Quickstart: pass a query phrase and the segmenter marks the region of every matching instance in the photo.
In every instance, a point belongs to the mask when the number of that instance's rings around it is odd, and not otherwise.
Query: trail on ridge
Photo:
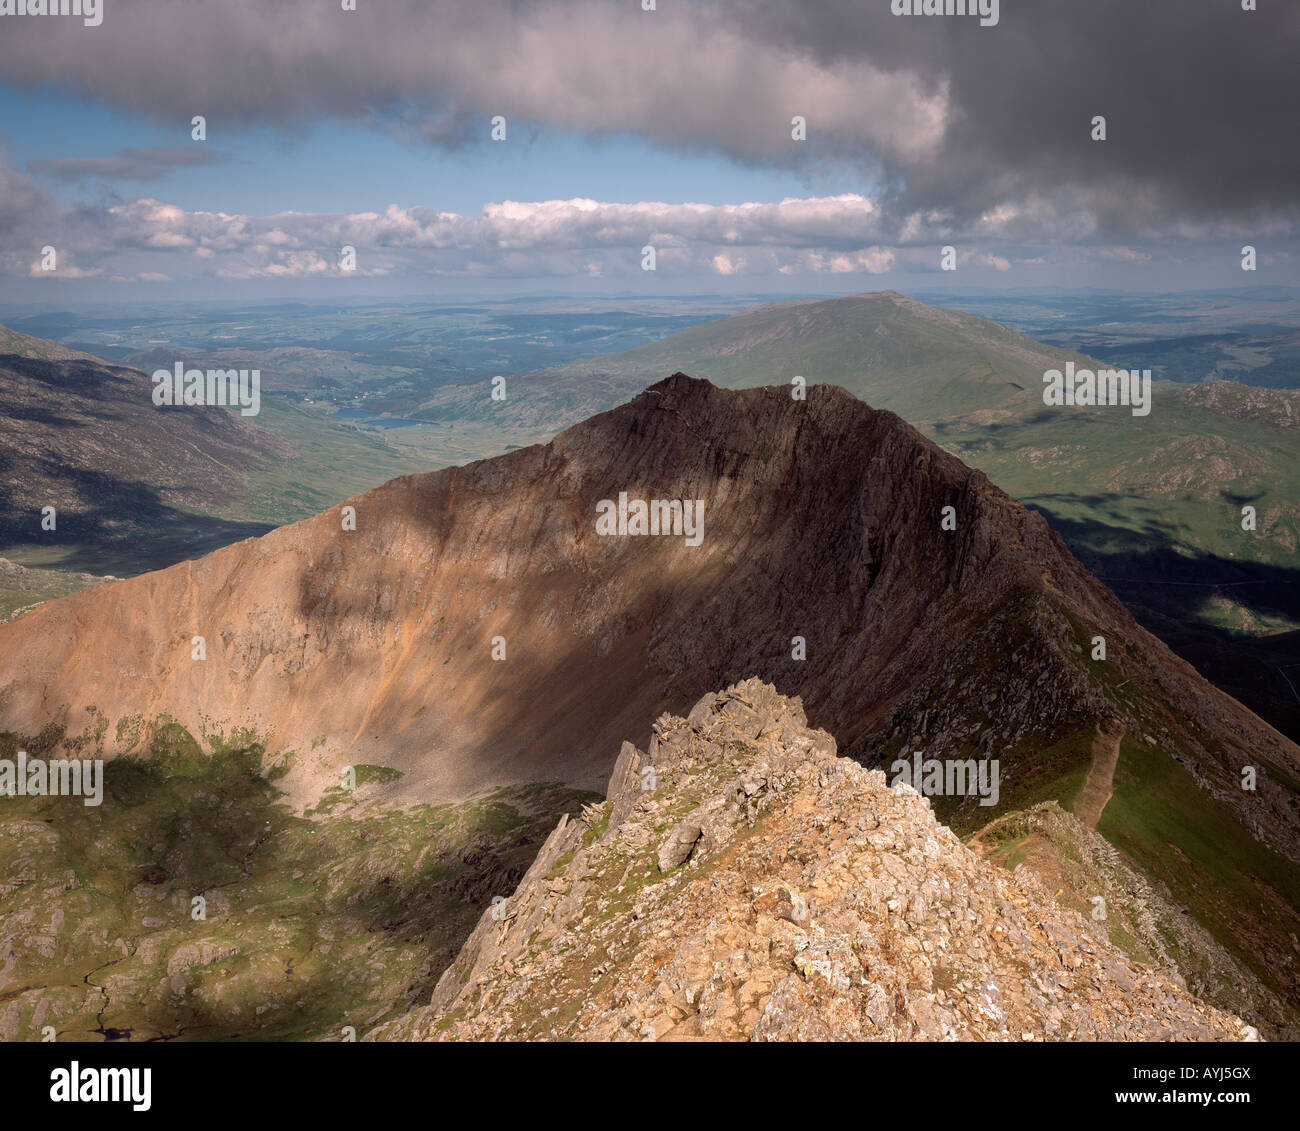
[[[1093,761],[1084,785],[1074,803],[1074,811],[1077,818],[1089,828],[1095,829],[1105,807],[1113,793],[1113,778],[1119,755],[1121,740],[1125,732],[1124,725],[1116,720],[1105,720],[1099,722],[1092,750]]]

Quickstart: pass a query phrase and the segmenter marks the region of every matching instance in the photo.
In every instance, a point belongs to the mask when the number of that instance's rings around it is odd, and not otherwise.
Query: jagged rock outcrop
[[[1059,907],[1029,873],[1007,873],[980,860],[933,817],[928,801],[906,786],[887,788],[883,775],[837,755],[832,737],[808,728],[801,704],[754,678],[701,700],[686,719],[662,716],[645,753],[624,746],[606,805],[583,821],[561,821],[516,891],[483,919],[439,982],[428,1009],[370,1034],[368,1039],[885,1040],[1250,1040],[1257,1036],[1243,1021],[1199,1002],[1162,974],[1134,963],[1092,931],[1079,913]]]

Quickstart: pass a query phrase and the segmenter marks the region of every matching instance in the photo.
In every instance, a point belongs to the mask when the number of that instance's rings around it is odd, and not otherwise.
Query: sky
[[[1299,2],[1280,0],[1000,0],[995,16],[895,14],[906,0],[653,0],[433,0],[244,0],[101,0],[80,15],[19,13],[20,0],[0,0],[0,300],[23,304],[374,295],[844,293],[882,289],[1062,287],[1154,291],[1300,283]],[[1242,271],[1244,246],[1254,247],[1255,272]]]

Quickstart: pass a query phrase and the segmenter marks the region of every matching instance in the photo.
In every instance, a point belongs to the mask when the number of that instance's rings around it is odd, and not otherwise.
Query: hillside
[[[78,797],[7,797],[0,813],[0,1041],[42,1041],[51,1025],[59,1041],[338,1040],[348,1024],[361,1031],[424,1004],[491,895],[518,882],[559,812],[577,813],[588,796],[545,784],[501,790],[460,805],[390,805],[383,802],[386,774],[362,765],[355,791],[333,790],[308,814],[294,814],[282,802],[260,748],[233,746],[205,753],[164,730],[143,759],[119,759],[106,767],[104,804],[85,808]],[[194,917],[192,901],[203,894],[203,917]]]
[[[55,535],[88,539],[96,532],[107,538],[139,527],[141,519],[154,520],[164,508],[197,511],[224,506],[241,484],[241,470],[287,454],[287,446],[236,413],[189,406],[159,408],[152,403],[153,383],[141,372],[78,359],[45,360],[8,354],[0,358],[3,404],[0,408],[0,439],[7,457],[0,489],[0,531],[8,542],[40,533],[40,507],[54,505],[64,518]]]
[[[921,304],[891,290],[839,299],[771,304],[688,328],[649,346],[510,379],[506,402],[493,402],[479,386],[449,388],[420,410],[495,422],[502,428],[560,429],[624,400],[671,370],[683,370],[727,389],[789,384],[796,374],[811,384],[836,384],[875,407],[895,412],[1021,499],[1048,513],[1069,538],[1104,546],[1103,527],[1115,544],[1131,552],[1144,538],[1180,554],[1231,557],[1241,561],[1300,570],[1300,393],[1219,382],[1206,386],[1156,385],[1152,414],[1135,418],[1127,409],[1091,408],[1048,411],[1042,403],[1043,373],[1071,362],[1095,368],[1103,363],[1036,342],[993,321]],[[1240,537],[1240,505],[1247,501],[1258,510],[1258,529],[1250,539]]]
[[[419,409],[459,417],[491,419],[505,426],[562,428],[627,398],[668,371],[684,370],[728,389],[789,383],[797,374],[810,383],[839,385],[878,408],[890,410],[915,423],[994,408],[1041,403],[1042,372],[1071,359],[1084,365],[1083,356],[1054,350],[990,320],[924,305],[892,290],[829,300],[769,304],[682,330],[661,340],[623,353],[602,356],[514,378],[505,404],[489,402],[477,388],[451,387]]]
[[[62,570],[71,584],[81,574],[130,574],[171,564],[317,512],[348,495],[425,464],[373,440],[267,396],[257,418],[219,407],[155,406],[151,379],[136,369],[124,368],[0,326],[0,551],[22,566]],[[34,584],[3,599],[0,616],[42,599],[61,585]],[[42,528],[44,507],[56,508],[55,529]]]
[[[31,336],[0,326],[0,356],[16,356],[46,361],[86,361],[104,364],[101,359],[89,354],[69,349],[55,342]]]
[[[48,600],[75,592],[109,578],[57,569],[30,569],[0,556],[0,619],[11,619],[29,608]]]
[[[1087,779],[1099,730],[1119,735],[1112,793],[1097,831],[1128,854],[1249,973],[1260,1031],[1291,1026],[1298,1001],[1293,935],[1299,931],[1300,750],[1175,657],[1073,558],[1046,523],[903,422],[826,386],[797,402],[783,388],[729,391],[677,374],[623,406],[571,428],[547,445],[391,483],[354,500],[355,531],[338,509],[190,562],[47,604],[0,628],[0,726],[29,751],[76,749],[139,757],[174,726],[196,746],[261,743],[296,806],[314,805],[346,765],[375,764],[402,772],[392,796],[422,803],[460,800],[494,787],[544,780],[598,788],[620,740],[649,741],[645,720],[688,709],[705,691],[754,675],[803,700],[810,718],[864,765],[887,765],[908,750],[939,758],[1001,761],[1001,799],[990,809],[968,796],[936,799],[940,817],[966,836],[1001,816],[1054,799],[1069,809]],[[626,493],[635,498],[704,500],[703,539],[599,535],[598,504]],[[1241,788],[1245,765],[1257,769],[1257,789]]]
[[[1102,364],[1079,354],[1046,346],[987,319],[928,306],[891,290],[837,299],[771,304],[697,325],[638,349],[512,378],[506,402],[493,402],[480,387],[451,387],[420,410],[493,421],[502,427],[561,428],[612,406],[672,370],[683,370],[727,389],[789,384],[796,374],[811,384],[836,384],[876,408],[892,410],[1020,498],[1060,520],[1064,533],[1100,510],[1126,548],[1152,533],[1185,553],[1224,556],[1292,569],[1300,569],[1300,393],[1220,382],[1205,386],[1157,385],[1153,412],[1144,418],[1108,408],[1044,411],[1042,373],[1068,363],[1095,368]],[[1256,504],[1260,524],[1253,539],[1240,539],[1238,498]]]

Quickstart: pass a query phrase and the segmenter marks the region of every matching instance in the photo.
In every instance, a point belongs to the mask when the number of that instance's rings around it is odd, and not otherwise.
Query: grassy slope
[[[681,370],[725,388],[789,383],[798,374],[808,383],[839,384],[876,407],[889,409],[914,422],[970,412],[1021,399],[1041,387],[1041,373],[1051,359],[1085,361],[1080,355],[1050,349],[997,323],[916,303],[892,291],[824,301],[771,304],[685,329],[658,342],[623,353],[592,358],[517,379],[504,406],[486,398],[486,385],[444,389],[421,409],[430,413],[556,430],[626,400],[641,389]]]
[[[40,1040],[43,1027],[51,1024],[61,1039],[339,1039],[346,1024],[364,1030],[427,1001],[437,978],[494,894],[508,894],[562,811],[574,812],[591,796],[547,784],[504,790],[459,805],[386,807],[372,789],[397,771],[360,766],[356,794],[328,789],[316,811],[296,817],[280,802],[259,743],[246,739],[204,749],[178,726],[157,725],[149,759],[110,761],[104,805],[86,808],[78,798],[8,798],[0,809],[0,932],[14,963],[0,988],[0,1039]],[[206,899],[206,918],[194,919],[191,900],[198,894]],[[0,746],[11,757],[16,741],[5,735]]]
[[[309,517],[393,478],[415,472],[431,470],[438,466],[417,450],[390,445],[372,434],[339,427],[327,418],[298,408],[281,398],[265,397],[256,423],[292,444],[295,453],[286,459],[274,461],[250,473],[247,492],[223,513],[225,518],[281,525]]]
[[[1267,984],[1297,1004],[1292,940],[1300,930],[1300,872],[1288,861],[1256,840],[1225,807],[1214,802],[1167,751],[1125,738],[1115,776],[1114,793],[1098,824],[1098,831],[1165,886],[1217,940]]]
[[[1253,419],[1238,419],[1191,402],[1185,390],[1162,384],[1156,387],[1152,415],[1137,419],[1126,409],[1038,411],[986,427],[959,422],[934,430],[932,436],[1022,502],[1048,512],[1057,525],[1103,553],[1129,550],[1147,540],[1154,546],[1182,547],[1184,551],[1295,568],[1300,562],[1300,430]],[[1241,530],[1243,504],[1256,507],[1259,527],[1253,534]]]
[[[0,558],[0,622],[5,621],[18,610],[81,590],[100,581],[98,576],[55,569],[32,569],[21,566],[4,558]]]

